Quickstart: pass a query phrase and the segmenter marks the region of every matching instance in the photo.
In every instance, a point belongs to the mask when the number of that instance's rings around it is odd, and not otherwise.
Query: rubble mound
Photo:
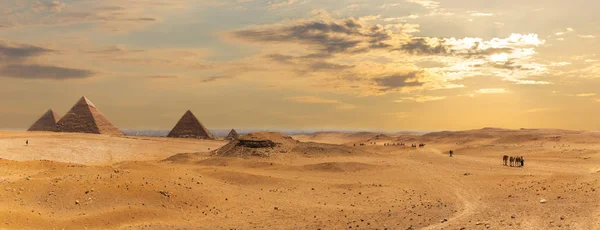
[[[300,143],[289,136],[280,133],[268,132],[262,132],[260,133],[251,133],[247,135],[241,136],[236,140],[233,140],[228,144],[212,152],[216,156],[237,157],[249,157],[251,156],[268,157],[275,153],[287,153]]]

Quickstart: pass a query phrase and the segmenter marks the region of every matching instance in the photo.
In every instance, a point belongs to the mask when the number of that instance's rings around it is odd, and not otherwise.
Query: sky
[[[123,129],[171,129],[188,108],[209,128],[311,129],[315,130],[461,130],[488,127],[519,128],[550,128],[600,130],[600,62],[598,38],[600,34],[599,0],[508,0],[500,1],[478,0],[105,0],[2,0],[0,4],[0,94],[0,129],[26,129],[50,107],[62,116],[82,96],[86,96],[117,126]]]

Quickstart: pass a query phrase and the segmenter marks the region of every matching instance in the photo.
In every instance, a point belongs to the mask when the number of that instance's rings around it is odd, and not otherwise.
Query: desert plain
[[[600,229],[600,132],[539,129],[512,130],[492,128],[475,130],[421,134],[401,134],[325,132],[288,136],[278,133],[256,133],[242,138],[273,141],[275,147],[245,146],[236,141],[119,136],[68,133],[0,131],[0,229],[555,229]],[[525,157],[524,167],[503,166],[502,155]],[[412,148],[411,144],[426,143],[424,148]],[[448,150],[454,150],[454,155],[449,157]],[[388,145],[403,143],[407,146]]]

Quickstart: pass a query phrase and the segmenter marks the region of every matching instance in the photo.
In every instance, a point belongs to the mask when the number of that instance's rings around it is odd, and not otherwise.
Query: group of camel
[[[424,146],[425,148],[425,144],[421,143],[418,145],[418,147],[423,148]],[[412,144],[412,147],[415,148],[417,147],[417,145],[418,144]]]
[[[503,157],[503,161],[505,166],[516,167],[523,167],[524,165],[524,160],[523,156],[516,157],[504,155]]]
[[[405,144],[403,143],[384,143],[384,146],[405,146]],[[425,144],[421,143],[419,144],[412,144],[411,147],[416,148],[417,146],[421,148],[425,147]],[[371,145],[375,145],[378,143],[374,142],[370,142],[369,144]],[[367,144],[363,143],[360,143],[359,146],[364,146]],[[353,146],[356,146],[356,144],[353,144]]]

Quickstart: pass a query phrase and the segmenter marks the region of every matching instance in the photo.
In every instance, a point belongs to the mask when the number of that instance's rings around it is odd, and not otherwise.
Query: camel
[[[520,167],[521,163],[521,157],[515,157],[515,167]]]
[[[421,148],[426,146],[424,145],[426,144],[421,143],[420,145],[419,143],[419,147],[421,147]]]
[[[510,163],[510,167],[513,167],[514,166],[515,158],[511,156],[509,159]]]
[[[508,166],[508,162],[509,156],[505,155],[503,157],[503,164],[504,166]]]

